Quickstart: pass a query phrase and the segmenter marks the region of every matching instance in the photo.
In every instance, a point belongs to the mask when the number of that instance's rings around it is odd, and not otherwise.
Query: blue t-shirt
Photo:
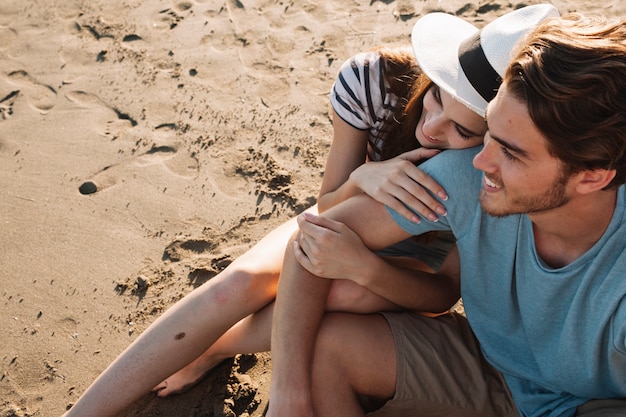
[[[472,160],[480,148],[458,151],[448,150],[420,166],[445,188],[450,196],[445,204],[449,215],[434,223],[427,220],[415,225],[388,207],[394,220],[407,232],[417,235],[432,230],[451,229],[456,236],[462,264],[461,291],[467,318],[480,343],[485,358],[503,374],[521,415],[531,417],[569,417],[574,415],[577,406],[591,399],[626,397],[626,227],[624,186],[619,188],[615,210],[611,222],[601,239],[581,257],[563,268],[550,268],[539,258],[534,243],[532,224],[527,215],[513,215],[501,218],[492,217],[483,212],[478,201],[482,173],[472,167]]]

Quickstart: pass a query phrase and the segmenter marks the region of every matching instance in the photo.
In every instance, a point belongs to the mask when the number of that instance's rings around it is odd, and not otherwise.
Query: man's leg
[[[319,417],[335,415],[361,416],[366,415],[358,399],[364,396],[384,405],[368,414],[373,417],[447,416],[452,417],[520,417],[501,374],[491,367],[482,356],[479,346],[465,318],[456,314],[448,314],[433,319],[407,312],[380,315],[357,315],[337,314],[324,320],[316,345],[313,372],[313,397],[315,409]]]
[[[370,397],[384,401],[392,397],[395,391],[396,379],[396,355],[393,337],[387,322],[381,314],[366,315],[339,313],[326,315],[319,331],[313,365],[312,390],[315,411],[318,417],[333,416],[351,417],[364,415],[363,408],[359,401],[360,394],[366,394]]]
[[[626,399],[603,399],[601,400],[592,400],[578,407],[575,417],[609,417],[626,416]]]

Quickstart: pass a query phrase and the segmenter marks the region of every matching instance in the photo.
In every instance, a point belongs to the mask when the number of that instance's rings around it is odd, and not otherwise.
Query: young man
[[[448,191],[447,215],[435,223],[424,220],[414,223],[362,196],[331,209],[321,217],[308,216],[300,221],[301,234],[288,250],[279,286],[272,339],[274,375],[268,416],[363,416],[362,396],[384,403],[371,416],[517,416],[578,417],[626,415],[626,193],[626,24],[622,18],[609,21],[572,16],[551,20],[534,31],[507,70],[502,86],[487,110],[488,131],[482,150],[447,151],[420,166]],[[332,315],[318,328],[329,280],[317,278],[344,278],[332,265],[333,246],[350,241],[359,257],[362,244],[375,250],[411,235],[439,229],[451,229],[457,238],[459,260],[452,253],[444,273],[454,276],[456,260],[462,265],[461,291],[468,320],[452,313],[432,319],[406,312],[369,316]],[[399,285],[395,277],[368,276],[359,283],[380,294],[387,285]]]

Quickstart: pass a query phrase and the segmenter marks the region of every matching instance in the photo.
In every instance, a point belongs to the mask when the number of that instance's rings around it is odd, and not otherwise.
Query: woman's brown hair
[[[391,93],[400,98],[393,117],[386,120],[379,134],[383,140],[381,160],[392,158],[404,152],[415,149],[420,146],[415,136],[415,131],[423,109],[423,96],[433,83],[420,71],[412,52],[409,48],[400,48],[396,49],[385,48],[378,50],[385,66],[385,78]]]
[[[383,139],[381,153],[381,160],[387,160],[406,152],[421,147],[415,136],[415,131],[423,110],[423,100],[424,96],[433,83],[419,68],[411,50],[403,47],[403,49],[383,49],[378,50],[385,66],[385,77],[391,93],[399,98],[397,107],[392,117],[386,120],[379,132],[379,138]],[[412,239],[429,245],[438,236],[440,232],[429,232],[418,236],[413,236]]]

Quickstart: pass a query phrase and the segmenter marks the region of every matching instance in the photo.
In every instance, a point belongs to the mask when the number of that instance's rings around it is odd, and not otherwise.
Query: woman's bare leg
[[[277,283],[283,259],[285,245],[297,227],[297,222],[293,219],[273,231],[221,273],[189,294],[169,309],[142,333],[91,385],[67,413],[66,417],[79,416],[100,417],[115,416],[159,383],[198,357],[224,333],[243,318],[263,308],[275,298]]]
[[[182,393],[197,383],[217,365],[225,359],[230,358],[238,354],[255,353],[269,351],[271,342],[271,327],[273,308],[274,304],[272,303],[260,311],[249,316],[237,323],[230,329],[199,357],[179,371],[167,378],[153,389],[161,397]]]
[[[183,393],[198,382],[220,362],[237,354],[262,352],[270,349],[271,318],[273,303],[266,308],[242,320],[229,330],[200,356],[182,369],[169,377],[152,389],[162,397]],[[344,280],[332,281],[325,311],[332,312],[345,312],[366,314],[383,311],[395,311],[403,309],[395,304],[350,281]],[[428,266],[413,259],[394,258],[389,261],[416,269],[431,270]]]

